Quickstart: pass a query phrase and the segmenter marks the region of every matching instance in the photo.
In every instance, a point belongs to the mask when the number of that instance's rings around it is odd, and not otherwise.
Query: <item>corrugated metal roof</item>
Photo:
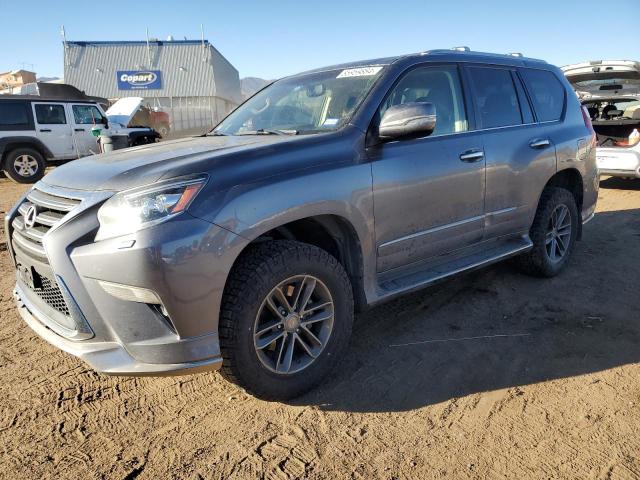
[[[67,45],[87,46],[85,45],[130,45],[141,44],[146,45],[148,41],[144,40],[138,40],[136,41],[133,40],[129,41],[67,41]],[[200,45],[202,42],[202,40],[171,40],[163,41],[155,39],[153,40],[150,39],[148,43],[153,44],[159,45],[164,44],[195,44]],[[209,44],[208,40],[203,41],[207,44]]]
[[[238,72],[223,55],[207,41],[183,40],[172,41],[150,41],[148,47],[146,41],[118,41],[66,42],[65,61],[65,81],[88,94],[108,98],[116,98],[128,96],[160,97],[195,96],[216,96],[234,103],[239,103],[241,98]],[[126,70],[138,71],[157,70],[162,71],[162,88],[151,90],[118,90],[117,72]]]

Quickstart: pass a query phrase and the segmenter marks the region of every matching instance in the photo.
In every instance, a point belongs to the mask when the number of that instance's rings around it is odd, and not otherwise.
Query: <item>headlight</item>
[[[206,182],[206,177],[192,177],[188,179],[183,178],[118,193],[105,202],[98,211],[98,218],[100,226],[95,239],[97,241],[129,234],[165,221],[184,211],[190,204]]]

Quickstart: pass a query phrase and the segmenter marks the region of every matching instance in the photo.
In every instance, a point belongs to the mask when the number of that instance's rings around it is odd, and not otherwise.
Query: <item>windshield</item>
[[[213,134],[235,135],[280,134],[302,134],[317,133],[337,130],[349,121],[353,113],[368,93],[384,67],[380,66],[363,67],[333,70],[285,78],[274,83],[255,95],[233,112],[213,130]]]

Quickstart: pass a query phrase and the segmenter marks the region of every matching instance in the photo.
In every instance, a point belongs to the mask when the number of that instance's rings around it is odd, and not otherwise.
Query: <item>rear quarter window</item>
[[[31,128],[31,121],[28,109],[29,105],[24,102],[0,102],[0,130],[23,130]]]
[[[481,128],[492,128],[519,125],[523,123],[519,102],[510,70],[501,68],[485,67],[478,67],[474,66],[468,68],[469,73],[475,94],[474,99],[479,117]]]
[[[565,90],[562,84],[551,71],[528,69],[522,69],[520,72],[529,94],[539,121],[552,121],[559,120],[564,109],[565,101]]]

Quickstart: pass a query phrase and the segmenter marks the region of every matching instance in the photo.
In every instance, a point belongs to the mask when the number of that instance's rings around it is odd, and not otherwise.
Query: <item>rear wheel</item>
[[[273,241],[253,247],[241,257],[231,273],[224,295],[219,328],[223,361],[222,374],[256,396],[271,400],[283,400],[295,397],[311,389],[331,371],[348,344],[353,320],[353,304],[352,289],[345,271],[335,258],[317,247],[293,241]]]
[[[9,178],[15,182],[25,184],[37,182],[44,174],[46,165],[43,156],[37,150],[29,148],[18,148],[9,152],[6,156],[4,161],[3,168]]]
[[[525,254],[517,258],[517,261],[524,272],[537,276],[550,277],[557,275],[567,263],[573,251],[578,231],[578,223],[580,219],[574,197],[568,190],[556,187],[549,187],[543,192],[530,233],[533,244],[533,248]]]

